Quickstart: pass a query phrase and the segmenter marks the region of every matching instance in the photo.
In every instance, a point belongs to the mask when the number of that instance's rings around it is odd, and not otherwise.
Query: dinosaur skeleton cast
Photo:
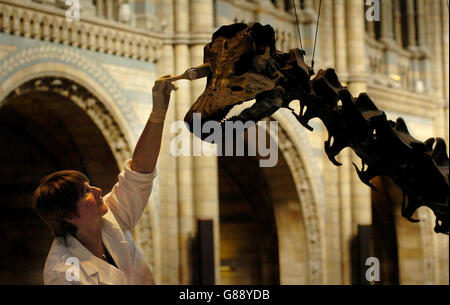
[[[420,221],[412,218],[415,211],[422,206],[428,206],[436,215],[435,232],[449,234],[448,198],[449,182],[449,161],[444,140],[431,138],[424,142],[419,141],[411,136],[403,119],[399,117],[395,122],[387,119],[385,113],[379,110],[367,94],[363,92],[355,99],[345,86],[341,85],[334,69],[321,70],[314,76],[313,70],[304,62],[304,52],[298,48],[285,53],[276,50],[274,29],[268,25],[238,23],[222,27],[213,34],[212,41],[204,47],[204,61],[200,76],[208,75],[206,89],[193,105],[185,116],[185,120],[191,132],[195,133],[193,126],[193,113],[200,113],[202,125],[207,121],[222,125],[227,121],[256,122],[271,115],[281,108],[288,108],[302,125],[312,131],[309,121],[314,118],[319,118],[327,128],[328,138],[324,146],[327,155],[331,162],[337,166],[342,165],[334,158],[343,149],[350,146],[361,159],[363,164],[361,169],[354,165],[361,181],[374,189],[370,181],[374,177],[382,175],[390,177],[403,191],[402,216],[413,222]],[[238,115],[230,118],[225,118],[233,107],[251,100],[256,100],[253,104]],[[288,105],[295,100],[300,101],[300,110],[298,114]],[[195,134],[205,140],[209,134]],[[204,73],[207,66],[209,73]]]

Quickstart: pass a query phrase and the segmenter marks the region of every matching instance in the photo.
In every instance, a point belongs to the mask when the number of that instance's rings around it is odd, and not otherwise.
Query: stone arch
[[[219,192],[220,204],[219,204],[221,240],[220,244],[221,258],[221,263],[225,270],[221,272],[221,284],[269,284],[274,285],[280,283],[277,232],[273,207],[272,192],[269,186],[270,182],[267,176],[259,166],[259,161],[257,157],[247,156],[218,156]]]
[[[77,83],[62,77],[54,77],[50,76],[30,80],[22,84],[4,98],[0,100],[0,107],[5,104],[21,95],[27,94],[31,92],[44,92],[57,94],[70,100],[83,110],[92,120],[102,133],[109,145],[119,168],[123,165],[123,162],[131,156],[130,144],[121,130],[118,124],[112,115],[102,102],[85,88]]]
[[[121,170],[124,161],[131,157],[131,150],[134,146],[142,130],[142,125],[131,105],[125,100],[120,86],[101,65],[83,54],[84,51],[69,47],[63,47],[43,42],[38,42],[31,47],[20,48],[4,57],[0,62],[0,108],[8,95],[15,91],[20,91],[24,85],[31,86],[33,80],[44,79],[55,89],[60,93],[85,110],[101,131],[111,145],[117,165]],[[149,259],[149,264],[158,265],[158,257],[152,248],[157,246],[158,236],[154,236],[153,243],[138,237],[142,235],[143,225],[136,227],[137,242],[145,245],[142,250]],[[149,218],[156,218],[155,204],[151,204],[142,217],[142,224],[150,223],[153,236],[158,232],[155,221],[149,221]],[[73,24],[74,29],[67,38],[67,42],[82,41],[78,37],[79,25]],[[82,90],[81,97],[68,86],[70,90],[66,90],[56,83],[63,82],[63,84],[73,83],[77,90]],[[83,43],[89,43],[85,39]]]
[[[57,77],[65,78],[73,81],[84,87],[101,101],[109,111],[110,115],[119,126],[128,142],[134,145],[140,132],[141,127],[138,119],[131,107],[125,100],[119,86],[112,77],[95,62],[76,50],[43,43],[39,43],[38,46],[28,48],[20,49],[8,55],[0,61],[0,102],[13,90],[19,87],[24,83],[30,80],[51,75]]]
[[[2,242],[6,242],[8,246],[2,248],[0,255],[8,268],[1,267],[3,283],[41,284],[43,264],[52,240],[52,233],[37,217],[31,209],[30,200],[33,191],[43,176],[60,169],[77,169],[87,174],[93,184],[108,192],[116,181],[116,176],[123,163],[131,154],[129,143],[110,112],[98,98],[78,83],[66,78],[54,76],[46,76],[27,80],[4,96],[0,103],[0,136],[6,145],[2,153],[2,177],[0,187],[3,191],[0,206],[2,212],[0,233]],[[35,243],[36,237],[41,242]]]
[[[314,158],[303,128],[289,112],[282,109],[271,116],[278,121],[280,125],[278,129],[278,144],[294,180],[301,207],[305,230],[308,249],[308,283],[313,284],[322,284],[326,283],[326,269],[325,264],[326,252],[326,237],[324,231],[324,220],[323,216],[324,198],[320,191],[323,187],[317,166],[312,162],[308,161]],[[271,138],[277,136],[271,134]]]
[[[281,109],[272,115],[273,118],[277,120],[288,138],[294,149],[298,152],[307,175],[310,181],[312,195],[317,205],[323,208],[325,203],[323,190],[324,186],[321,177],[319,168],[313,160],[315,160],[314,153],[306,133],[308,132],[287,109]]]
[[[307,139],[301,138],[303,135],[300,124],[290,121],[286,114],[276,113],[273,117],[279,122],[278,134],[271,128],[265,130],[266,134],[274,140],[278,137],[278,150],[282,156],[278,158],[278,162],[275,167],[261,168],[257,165],[249,166],[254,162],[250,157],[246,157],[233,166],[245,168],[240,170],[236,170],[227,176],[233,177],[241,190],[248,187],[259,194],[246,199],[253,213],[247,213],[264,222],[266,231],[258,229],[269,237],[263,242],[269,241],[278,243],[276,254],[279,260],[279,280],[281,284],[322,284],[326,282],[325,267],[325,239],[323,227],[323,216],[321,203],[316,193],[321,187],[317,173],[312,170],[315,166],[306,160],[312,160],[312,153]],[[223,159],[229,158],[231,163],[236,163],[234,159],[243,157],[219,157],[219,168],[223,167]],[[274,224],[275,229],[270,231],[270,223]],[[242,207],[234,207],[241,211]],[[275,238],[270,237],[275,233]],[[226,180],[231,184],[230,179]],[[259,126],[264,127],[264,123]]]

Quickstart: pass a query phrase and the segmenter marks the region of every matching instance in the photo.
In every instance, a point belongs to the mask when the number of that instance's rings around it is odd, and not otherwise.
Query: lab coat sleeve
[[[144,174],[133,171],[130,166],[130,160],[127,160],[124,165],[124,169],[118,176],[118,181],[114,186],[112,190],[104,199],[106,204],[111,210],[122,226],[123,226],[131,231],[137,224],[148,202],[152,190],[154,178],[157,176],[157,172],[156,168],[152,173]]]

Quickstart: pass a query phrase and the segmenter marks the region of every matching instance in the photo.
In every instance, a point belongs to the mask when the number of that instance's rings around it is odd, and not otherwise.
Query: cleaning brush
[[[194,80],[206,77],[212,72],[210,65],[207,63],[202,65],[195,67],[187,69],[184,73],[177,76],[169,77],[171,78],[167,78],[164,80],[171,82],[178,80],[185,79],[190,80]]]

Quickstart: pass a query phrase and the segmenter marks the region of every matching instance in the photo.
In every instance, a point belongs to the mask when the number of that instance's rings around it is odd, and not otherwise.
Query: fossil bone
[[[222,27],[213,34],[212,41],[204,47],[204,63],[210,66],[206,89],[184,117],[192,133],[193,113],[200,113],[202,124],[211,120],[221,124],[228,113],[234,106],[253,99],[257,100],[250,108],[243,110],[239,115],[226,120],[243,122],[252,121],[256,122],[272,114],[282,107],[290,109],[289,104],[295,100],[300,100],[300,112],[293,114],[306,129],[313,130],[308,123],[312,118],[319,118],[327,129],[329,137],[324,146],[326,154],[333,164],[340,166],[335,157],[343,149],[350,146],[361,159],[364,166],[360,169],[354,164],[358,175],[362,182],[373,188],[370,180],[376,176],[383,175],[390,177],[402,190],[408,199],[408,204],[402,201],[402,216],[413,222],[419,221],[412,218],[414,212],[421,206],[428,206],[436,215],[435,232],[449,234],[448,192],[449,188],[449,161],[444,140],[440,138],[432,138],[422,142],[411,136],[403,119],[399,117],[395,122],[387,119],[385,113],[379,110],[367,94],[363,92],[355,99],[345,86],[341,85],[334,69],[320,70],[315,76],[313,71],[304,61],[304,52],[298,49],[291,50],[287,53],[277,51],[275,47],[275,34],[272,26],[256,23],[248,24],[238,23]],[[196,134],[203,139],[207,138],[207,134]]]

